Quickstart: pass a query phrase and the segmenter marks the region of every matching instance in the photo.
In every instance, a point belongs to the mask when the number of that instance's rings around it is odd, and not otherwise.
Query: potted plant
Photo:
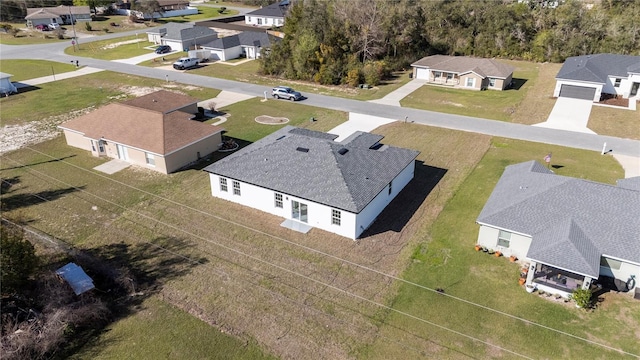
[[[519,285],[524,285],[526,281],[526,279],[522,277],[520,278],[519,279]]]
[[[478,251],[482,250],[482,245],[478,244],[475,245],[475,250]]]
[[[509,259],[511,263],[512,262],[513,263],[517,261],[517,257],[515,255],[511,255]]]
[[[529,293],[533,293],[536,289],[536,287],[532,284],[529,284],[525,285],[525,290]]]
[[[497,251],[493,254],[497,257],[498,257],[502,256],[502,252],[501,251]]]
[[[492,249],[488,249],[488,254],[493,255],[495,252],[496,251]]]
[[[592,306],[592,298],[593,294],[592,293],[589,289],[584,289],[580,288],[575,290],[574,290],[571,296],[571,300],[572,299],[575,301],[576,307],[580,308],[584,308],[586,309]]]

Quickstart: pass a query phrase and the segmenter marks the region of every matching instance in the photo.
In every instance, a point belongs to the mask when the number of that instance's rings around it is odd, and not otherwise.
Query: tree
[[[97,12],[97,7],[105,7],[110,6],[113,2],[113,0],[73,0],[73,5],[76,6],[89,6],[92,12],[92,13],[96,14]]]
[[[0,247],[1,251],[0,260],[2,294],[10,294],[20,290],[28,281],[30,277],[35,271],[38,265],[38,259],[35,253],[35,249],[31,243],[24,239],[24,232],[20,229],[0,226]]]
[[[157,0],[136,0],[133,5],[133,9],[142,13],[144,18],[148,14],[150,17],[152,22],[155,22],[154,13],[162,14],[162,8]]]

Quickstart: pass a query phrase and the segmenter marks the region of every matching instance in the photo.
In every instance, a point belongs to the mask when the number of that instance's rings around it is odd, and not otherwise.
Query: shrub
[[[218,13],[222,14],[223,13],[226,11],[226,7],[222,7],[218,9]]]
[[[592,297],[593,295],[591,291],[587,289],[577,289],[572,293],[571,297],[575,302],[578,307],[587,309],[591,307],[592,303]]]
[[[39,260],[35,253],[35,248],[30,242],[24,239],[24,234],[21,229],[3,226],[0,229],[0,248],[2,248],[0,265],[2,284],[2,294],[9,294],[19,291],[28,281],[30,277],[36,270],[38,266]]]
[[[353,87],[357,87],[360,82],[361,84],[361,79],[362,77],[360,72],[359,69],[351,69],[347,74],[347,83],[348,85]]]
[[[92,27],[90,23],[89,22],[85,22],[85,29],[88,31],[92,31]]]

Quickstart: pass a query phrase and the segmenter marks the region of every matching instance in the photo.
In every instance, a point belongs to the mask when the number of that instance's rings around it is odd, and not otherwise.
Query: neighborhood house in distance
[[[492,59],[476,58],[461,56],[433,55],[421,59],[412,64],[414,78],[426,80],[431,84],[452,86],[458,88],[474,90],[483,90],[487,89],[498,90],[504,90],[510,87],[514,69],[512,66],[503,63]]]
[[[384,145],[379,142],[383,136],[358,131],[340,142],[336,142],[337,135],[286,126],[239,151],[205,168],[210,173],[211,195],[260,210],[286,219],[282,225],[305,233],[314,227],[356,240],[374,221],[383,210],[413,178],[418,151]]]
[[[67,6],[61,5],[56,7],[31,8],[27,8],[27,14],[25,18],[28,27],[33,28],[39,25],[59,24],[61,25],[70,24],[74,24],[78,21],[90,21],[92,20],[89,6]]]
[[[477,219],[480,226],[478,244],[501,252],[507,256],[513,255],[529,264],[526,282],[527,287],[567,297],[577,288],[589,289],[593,281],[598,279],[602,282],[612,281],[619,290],[640,292],[637,282],[640,277],[640,177],[619,180],[616,186],[580,179],[556,175],[539,162],[530,161],[507,167]]]
[[[163,90],[119,103],[109,104],[87,114],[63,123],[59,126],[63,131],[68,145],[90,151],[95,156],[103,156],[118,159],[163,173],[170,173],[184,167],[217,150],[222,143],[221,136],[222,128],[191,120],[197,112],[197,99],[184,95]]]
[[[565,97],[589,100],[596,102],[603,100],[608,96],[613,97],[621,96],[626,99],[637,99],[640,85],[640,56],[612,54],[595,54],[567,58],[556,77],[556,84],[553,97]]]
[[[247,25],[272,27],[273,26],[278,27],[284,25],[285,17],[288,7],[290,4],[289,0],[283,0],[278,2],[277,2],[261,8],[250,12],[245,15],[245,22]]]

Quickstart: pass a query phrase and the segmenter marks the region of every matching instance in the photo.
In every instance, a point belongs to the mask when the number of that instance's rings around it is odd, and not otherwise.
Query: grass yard
[[[0,71],[7,73],[12,74],[11,81],[19,81],[58,74],[76,70],[75,65],[41,60],[0,60]]]
[[[265,354],[254,341],[242,340],[230,335],[225,334],[179,309],[160,300],[156,296],[146,300],[136,313],[109,326],[101,336],[81,349],[78,353],[74,354],[70,359],[147,359],[252,359],[276,359]]]
[[[589,117],[588,128],[599,134],[632,139],[640,139],[640,103],[635,111],[624,109],[618,109],[599,106],[593,106]]]
[[[129,58],[150,53],[152,52],[156,45],[148,41],[145,32],[141,34],[114,39],[90,42],[80,42],[74,51],[74,46],[70,46],[65,49],[65,53],[70,55],[93,58],[105,60],[113,60]]]
[[[73,78],[40,85],[37,88],[7,97],[0,98],[0,105],[3,109],[0,113],[0,124],[5,125],[15,125],[37,120],[45,120],[51,117],[57,117],[68,118],[70,113],[102,105],[129,96],[134,96],[136,91],[146,88],[163,89],[181,92],[199,99],[206,99],[214,97],[218,94],[219,90],[169,83],[159,80],[103,71],[98,73],[85,75],[80,78]],[[36,69],[43,72],[52,66],[59,69],[68,69],[71,65],[52,63],[38,62]],[[29,74],[21,69],[14,68],[16,77],[25,77]],[[2,64],[4,69],[5,64],[12,66],[23,62],[18,60],[5,60]],[[43,76],[39,72],[38,76]],[[34,104],[39,104],[35,108]]]
[[[555,99],[552,97],[555,86],[555,77],[563,64],[554,63],[535,63],[538,74],[531,79],[524,98],[517,107],[511,118],[512,122],[530,125],[546,121],[555,103]]]
[[[441,288],[448,294],[592,340],[638,354],[640,350],[640,338],[637,331],[620,332],[617,324],[623,323],[628,329],[637,329],[640,325],[640,314],[629,310],[637,305],[628,295],[606,294],[604,302],[594,311],[587,312],[576,308],[571,304],[558,303],[525,292],[522,286],[517,285],[519,266],[503,258],[498,258],[473,251],[479,230],[475,220],[506,165],[544,157],[545,152],[554,151],[553,164],[564,166],[554,171],[559,174],[614,184],[616,179],[623,177],[623,171],[612,157],[602,156],[598,153],[505,139],[494,138],[490,149],[453,197],[414,250],[413,260],[403,277],[409,281],[431,288]],[[497,314],[411,285],[403,284],[393,304],[394,309],[408,313],[532,358],[592,358],[605,359],[620,358],[620,354]],[[395,313],[391,311],[381,325],[380,339],[401,337],[407,339],[407,345],[378,341],[362,353],[362,358],[410,358],[419,356],[459,359],[468,357],[485,358],[514,358],[514,355]]]

